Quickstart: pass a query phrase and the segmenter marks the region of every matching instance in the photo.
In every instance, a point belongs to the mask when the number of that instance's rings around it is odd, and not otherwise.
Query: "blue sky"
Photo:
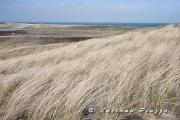
[[[137,23],[180,23],[180,0],[0,0],[0,21],[9,22],[116,22]]]

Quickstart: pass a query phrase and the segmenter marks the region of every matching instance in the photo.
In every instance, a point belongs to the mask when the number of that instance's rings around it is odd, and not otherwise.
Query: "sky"
[[[107,23],[111,22],[118,23],[180,23],[180,0],[0,0],[0,21],[3,22],[98,22]]]

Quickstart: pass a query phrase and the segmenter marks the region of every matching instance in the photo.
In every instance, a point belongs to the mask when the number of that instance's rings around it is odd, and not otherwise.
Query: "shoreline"
[[[81,22],[83,23],[77,22],[6,22],[8,23],[4,22],[5,23],[1,22],[0,21],[0,25],[3,24],[12,24],[27,25],[42,25],[57,26],[67,27],[71,26],[69,27],[78,26],[92,26],[97,27],[95,26],[108,27],[131,27],[129,28],[133,27],[138,28],[150,27],[154,27],[165,26],[171,24],[180,24],[178,23],[92,23],[94,22],[90,23],[85,23]]]

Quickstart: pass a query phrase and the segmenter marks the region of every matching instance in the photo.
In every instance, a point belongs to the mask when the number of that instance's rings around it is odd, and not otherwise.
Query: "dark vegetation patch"
[[[92,37],[33,37],[31,41],[33,44],[45,44],[43,45],[48,44],[64,43],[77,42],[86,40],[94,38]]]
[[[0,30],[0,36],[4,36],[15,35],[21,35],[26,34],[26,31],[22,30]]]

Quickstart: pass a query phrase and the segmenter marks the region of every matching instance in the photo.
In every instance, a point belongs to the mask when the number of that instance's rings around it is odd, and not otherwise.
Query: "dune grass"
[[[110,110],[115,108],[132,109],[143,107],[147,109],[169,109],[177,118],[180,111],[176,108],[180,108],[180,27],[178,26],[169,25],[165,27],[151,30],[137,30],[125,33],[125,34],[99,39],[93,39],[71,44],[61,48],[56,48],[48,51],[44,51],[24,56],[3,60],[0,61],[0,73],[6,73],[6,80],[0,80],[0,118],[4,120],[16,120],[20,119],[35,120],[79,120],[88,117],[92,117],[98,120],[115,120],[124,116],[118,113],[101,113],[96,111],[106,108]],[[96,112],[92,115],[86,110],[90,107],[95,108]],[[158,120],[160,116],[156,116],[149,114]],[[142,115],[142,118],[147,119],[148,116]]]

